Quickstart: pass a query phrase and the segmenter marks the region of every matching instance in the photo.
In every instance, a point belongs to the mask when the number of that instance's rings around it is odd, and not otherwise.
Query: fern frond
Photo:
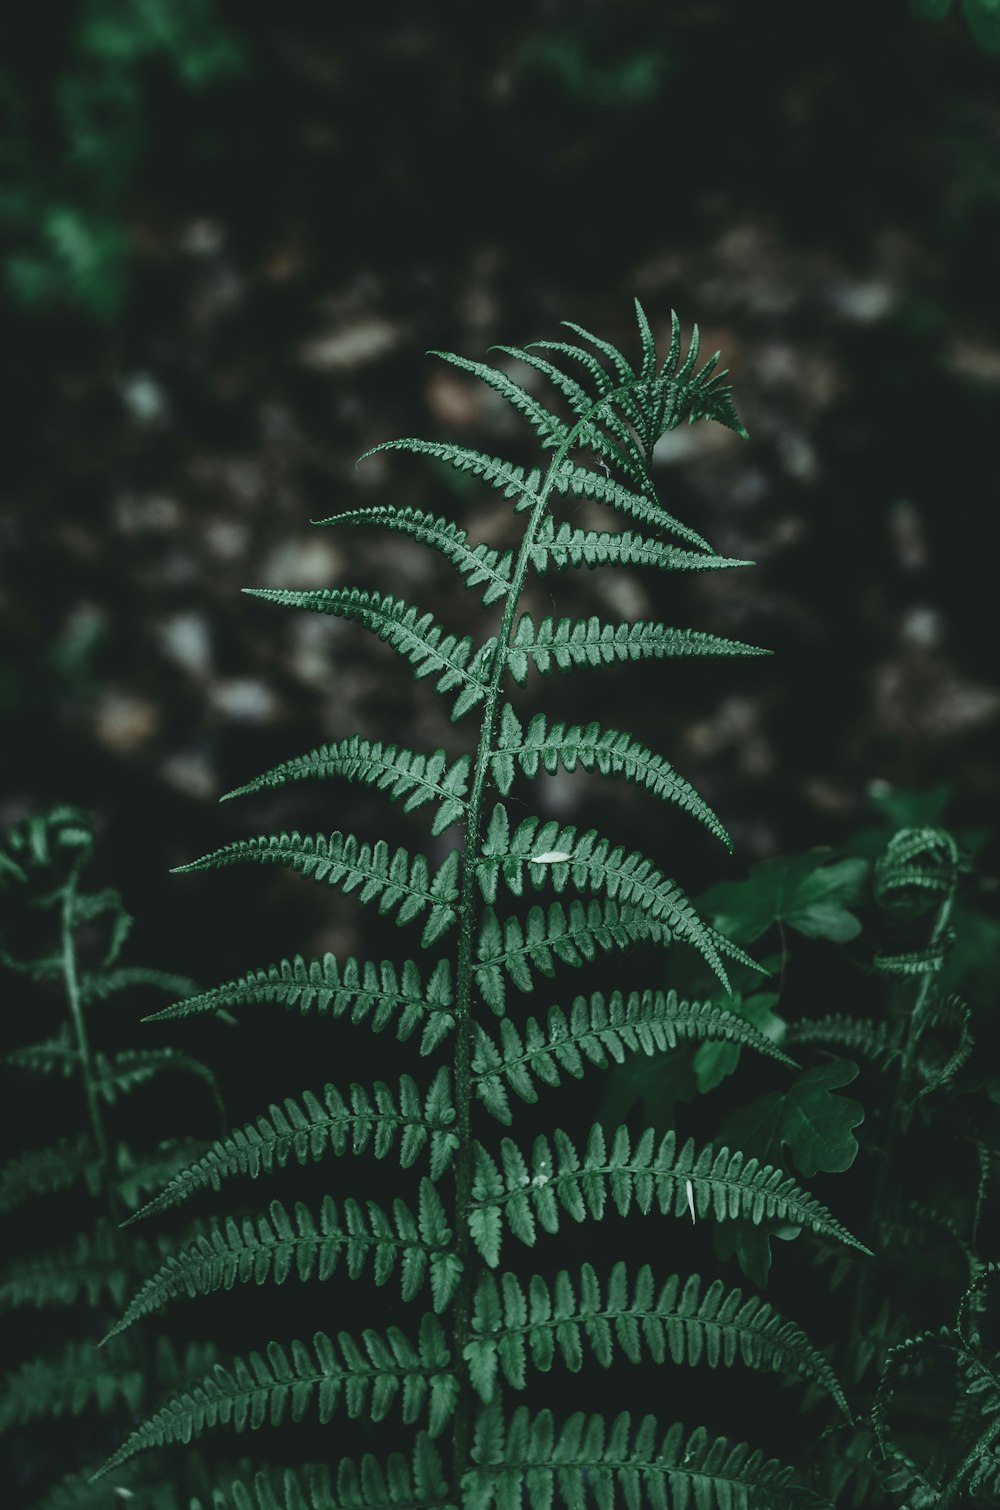
[[[100,1163],[88,1138],[81,1136],[74,1139],[65,1139],[52,1146],[23,1152],[9,1161],[0,1172],[0,1215],[6,1215],[32,1197],[64,1191],[79,1183],[84,1183],[92,1196],[100,1190]]]
[[[27,1072],[45,1075],[52,1074],[70,1077],[78,1072],[80,1059],[78,1049],[70,1044],[66,1033],[61,1033],[55,1037],[9,1051],[0,1062]]]
[[[840,1014],[830,1014],[822,1018],[801,1020],[787,1025],[784,1041],[788,1043],[818,1044],[827,1047],[841,1048],[852,1054],[862,1055],[878,1064],[888,1064],[901,1053],[902,1024],[860,1019]]]
[[[95,1089],[107,1104],[113,1104],[120,1095],[129,1093],[165,1071],[190,1074],[204,1081],[217,1103],[221,1105],[214,1073],[202,1062],[174,1049],[164,1048],[153,1050],[124,1050],[110,1056],[100,1053],[94,1055],[92,1065]],[[79,1051],[60,1038],[10,1051],[3,1061],[17,1068],[41,1074],[60,1074],[70,1078],[78,1073],[80,1065]]]
[[[484,1001],[496,1015],[503,1016],[506,1009],[506,976],[522,993],[534,989],[533,969],[546,978],[555,975],[557,961],[577,968],[599,953],[624,948],[637,941],[662,942],[667,932],[649,913],[608,900],[592,899],[585,903],[575,898],[565,907],[557,901],[544,910],[539,905],[531,908],[523,923],[516,917],[499,918],[491,907],[484,908],[477,946],[476,983]]]
[[[938,1503],[940,1489],[926,1478],[915,1460],[896,1440],[889,1427],[888,1414],[895,1391],[895,1375],[905,1368],[911,1367],[935,1352],[957,1353],[959,1342],[949,1328],[943,1327],[938,1331],[927,1331],[908,1338],[889,1350],[874,1396],[871,1418],[878,1447],[885,1460],[895,1467],[904,1469],[912,1482],[934,1497],[926,1500],[928,1504]]]
[[[681,1041],[719,1040],[745,1046],[793,1067],[795,1063],[743,1017],[713,1001],[698,1002],[679,999],[676,992],[647,990],[626,995],[616,990],[607,999],[600,993],[575,998],[568,1016],[558,1004],[549,1008],[545,1028],[533,1016],[519,1029],[508,1017],[501,1020],[499,1045],[476,1023],[472,1067],[476,1094],[490,1113],[507,1125],[511,1120],[507,1087],[527,1103],[537,1101],[536,1080],[550,1086],[559,1086],[562,1072],[581,1079],[588,1063],[601,1068],[623,1061],[629,1052],[652,1054],[674,1048]]]
[[[375,633],[414,665],[417,679],[433,675],[438,692],[460,689],[452,716],[455,720],[484,698],[488,689],[487,670],[496,644],[492,639],[476,649],[470,636],[462,638],[449,634],[427,614],[387,594],[355,588],[302,591],[279,589],[242,589],[247,594],[271,602],[300,607],[356,622]]]
[[[665,530],[712,555],[712,547],[696,531],[676,519],[659,504],[651,486],[643,493],[637,493],[603,471],[598,472],[565,459],[545,476],[554,493],[593,500],[658,529]],[[543,477],[539,469],[529,469],[460,445],[412,438],[402,438],[375,446],[358,458],[359,462],[380,451],[401,450],[430,457],[471,475],[496,488],[506,498],[516,498],[514,513],[525,512],[537,503]]]
[[[513,554],[510,550],[500,553],[484,543],[473,547],[468,544],[468,533],[458,524],[414,508],[395,508],[385,504],[346,512],[312,522],[325,526],[341,524],[358,525],[371,524],[402,532],[421,542],[432,546],[454,566],[465,579],[469,588],[486,584],[482,598],[483,604],[488,605],[506,596],[511,585]]]
[[[591,337],[612,361],[616,371],[616,378],[597,359],[593,353],[575,344],[562,341],[537,340],[529,343],[528,350],[549,352],[563,356],[569,355],[583,366],[601,398],[612,398],[618,388],[617,401],[631,423],[638,429],[641,411],[630,390],[635,385],[636,375],[623,353],[611,344]]]
[[[510,834],[507,810],[498,803],[494,810],[475,870],[485,901],[494,902],[500,877],[514,895],[522,896],[526,880],[536,891],[550,884],[558,894],[570,886],[579,891],[599,891],[623,905],[631,904],[651,916],[663,928],[667,942],[673,937],[696,948],[728,990],[729,984],[720,955],[725,954],[754,970],[760,968],[748,954],[700,918],[685,893],[638,851],[626,852],[623,846],[613,846],[591,829],[579,835],[575,827],[528,817]]]
[[[362,453],[356,464],[381,451],[398,450],[426,456],[446,464],[461,472],[468,473],[498,489],[505,498],[518,498],[515,513],[538,502],[538,492],[542,479],[541,469],[529,469],[467,447],[448,442],[429,441],[421,438],[410,437],[383,442]]]
[[[175,1205],[206,1185],[218,1191],[223,1179],[237,1174],[255,1177],[294,1160],[301,1164],[319,1160],[329,1151],[337,1155],[370,1151],[377,1158],[384,1158],[397,1149],[401,1167],[410,1167],[428,1146],[432,1179],[438,1179],[451,1162],[458,1140],[452,1128],[455,1120],[448,1069],[440,1067],[423,1097],[413,1077],[402,1075],[397,1093],[380,1080],[370,1088],[352,1083],[347,1098],[331,1083],[324,1087],[321,1099],[306,1091],[298,1100],[287,1098],[282,1105],[272,1104],[266,1113],[214,1143],[200,1159],[177,1174],[155,1198],[129,1219],[129,1223]]]
[[[83,973],[80,984],[81,998],[85,1003],[105,999],[124,990],[151,988],[175,997],[190,995],[197,991],[197,984],[186,976],[161,970],[129,966]]]
[[[73,1341],[54,1357],[32,1360],[6,1376],[0,1388],[0,1432],[42,1417],[77,1415],[93,1404],[105,1416],[123,1400],[131,1411],[138,1409],[146,1383],[141,1368],[126,1365],[124,1354],[110,1349],[102,1351],[91,1341]]]
[[[384,1285],[398,1269],[403,1300],[412,1300],[429,1278],[435,1311],[442,1312],[451,1301],[462,1267],[451,1247],[452,1235],[441,1200],[432,1182],[424,1177],[420,1186],[418,1217],[400,1199],[394,1200],[391,1216],[373,1201],[344,1200],[342,1213],[331,1196],[324,1196],[317,1217],[300,1201],[291,1213],[278,1201],[272,1201],[266,1214],[222,1222],[214,1220],[176,1253],[171,1255],[138,1291],[108,1336],[113,1337],[181,1294],[194,1299],[242,1283],[282,1283],[292,1275],[304,1282],[314,1276],[323,1282],[331,1277],[343,1257],[350,1279],[357,1279],[371,1260],[376,1285]]]
[[[544,447],[556,448],[564,444],[570,437],[567,425],[500,369],[444,351],[432,350],[430,354],[478,378],[496,391],[518,412],[528,419]]]
[[[237,1480],[213,1493],[211,1502],[193,1499],[189,1510],[458,1510],[450,1498],[438,1451],[425,1432],[417,1433],[412,1464],[400,1453],[390,1453],[384,1464],[368,1453],[356,1464],[352,1459],[341,1459],[335,1477],[325,1465],[311,1465],[302,1469],[262,1470],[255,1475],[251,1486],[249,1480]]]
[[[113,1104],[120,1095],[127,1094],[148,1084],[150,1080],[165,1072],[177,1072],[194,1076],[204,1082],[221,1112],[222,1104],[215,1077],[211,1070],[200,1061],[171,1048],[140,1050],[122,1050],[111,1056],[100,1054],[95,1056],[96,1085],[99,1093],[109,1104]]]
[[[650,566],[662,570],[702,570],[753,565],[749,560],[720,557],[704,551],[685,550],[628,530],[622,532],[581,529],[564,522],[558,526],[550,516],[541,521],[530,550],[530,561],[537,571],[585,566],[592,569],[602,565]]]
[[[305,779],[338,777],[371,785],[388,792],[393,800],[403,799],[403,811],[412,811],[431,801],[440,803],[431,831],[436,836],[463,817],[471,761],[466,754],[449,765],[447,753],[439,749],[429,756],[392,744],[385,744],[354,735],[336,743],[325,744],[303,755],[281,763],[249,782],[224,795],[222,801]]]
[[[730,1367],[738,1361],[751,1368],[773,1370],[812,1381],[830,1394],[846,1417],[852,1419],[844,1393],[829,1364],[800,1328],[780,1315],[761,1297],[727,1289],[719,1278],[704,1288],[698,1274],[684,1280],[673,1274],[656,1290],[652,1268],[644,1264],[635,1275],[630,1292],[626,1264],[617,1262],[603,1287],[592,1265],[584,1262],[576,1282],[564,1268],[551,1284],[539,1274],[531,1276],[526,1290],[516,1275],[483,1273],[477,1286],[473,1314],[473,1336],[465,1351],[474,1384],[485,1404],[493,1400],[498,1370],[514,1389],[526,1388],[526,1364],[547,1373],[558,1355],[573,1373],[581,1370],[586,1343],[602,1367],[611,1367],[618,1349],[632,1363],[652,1362]]]
[[[769,1219],[809,1228],[870,1256],[870,1250],[852,1236],[823,1206],[780,1169],[724,1147],[704,1146],[699,1150],[690,1138],[678,1150],[676,1135],[669,1131],[657,1145],[654,1131],[647,1129],[634,1145],[626,1127],[617,1128],[609,1149],[602,1126],[593,1124],[582,1159],[568,1136],[557,1128],[552,1143],[542,1134],[535,1139],[529,1164],[511,1138],[501,1140],[502,1172],[482,1144],[475,1145],[475,1171],[469,1229],[477,1249],[490,1267],[497,1267],[504,1227],[527,1246],[534,1246],[537,1224],[551,1234],[559,1229],[560,1208],[574,1220],[601,1219],[609,1197],[623,1217],[635,1206],[645,1216],[656,1204],[662,1214],[720,1221],[744,1217],[757,1225]]]
[[[959,996],[951,995],[937,1001],[928,1015],[927,1029],[941,1025],[957,1027],[959,1033],[954,1047],[943,1064],[927,1065],[920,1061],[919,1070],[924,1082],[916,1096],[917,1101],[934,1092],[950,1082],[972,1054],[975,1044],[971,1031],[971,1011],[969,1005]]]
[[[883,908],[907,919],[926,910],[938,899],[953,892],[960,866],[960,856],[954,838],[944,829],[925,826],[918,828],[902,828],[895,833],[876,862],[873,879],[876,899]]]
[[[134,1272],[124,1257],[118,1232],[107,1220],[98,1220],[92,1233],[79,1233],[69,1248],[30,1256],[6,1266],[0,1284],[0,1311],[31,1305],[37,1308],[58,1305],[73,1305],[84,1297],[92,1308],[97,1306],[104,1296],[109,1296],[116,1307],[120,1307]],[[145,1253],[141,1250],[135,1254],[136,1265],[141,1268]]]
[[[712,1438],[702,1426],[690,1431],[676,1423],[663,1433],[652,1414],[633,1422],[627,1411],[608,1421],[601,1415],[570,1414],[558,1431],[551,1410],[543,1410],[533,1416],[523,1405],[514,1410],[506,1424],[498,1407],[488,1407],[479,1414],[473,1450],[474,1464],[464,1481],[465,1502],[479,1510],[509,1510],[524,1503],[531,1510],[550,1510],[556,1491],[568,1510],[581,1510],[591,1492],[600,1510],[614,1510],[620,1499],[628,1510],[647,1505],[656,1510],[750,1510],[820,1510],[830,1502],[801,1484],[795,1471],[745,1444],[730,1445],[723,1437]]]
[[[181,1140],[165,1140],[155,1150],[135,1156],[124,1142],[118,1142],[116,1153],[116,1180],[118,1192],[123,1204],[133,1212],[146,1194],[160,1188],[193,1160],[201,1157],[208,1147],[204,1142],[188,1138]]]
[[[536,625],[531,614],[525,611],[520,617],[507,654],[508,667],[514,680],[522,686],[526,683],[530,663],[541,674],[547,674],[554,668],[565,672],[577,666],[597,667],[606,664],[677,656],[728,655],[754,656],[770,654],[765,649],[700,631],[671,628],[660,623],[638,620],[617,625],[603,624],[596,615],[580,620],[544,618]]]
[[[534,778],[540,767],[552,775],[560,768],[572,773],[577,767],[607,775],[619,775],[663,800],[672,802],[701,822],[731,850],[732,842],[720,820],[691,784],[681,777],[663,757],[654,753],[625,733],[601,727],[596,721],[584,726],[549,721],[543,713],[535,714],[525,731],[512,706],[503,704],[496,739],[490,758],[492,775],[503,796],[509,795],[518,765],[527,778]]]
[[[234,1359],[228,1368],[220,1364],[190,1389],[172,1398],[131,1433],[123,1445],[99,1470],[101,1477],[141,1451],[179,1441],[187,1442],[215,1425],[232,1425],[237,1432],[280,1425],[287,1415],[297,1424],[314,1408],[320,1424],[326,1425],[343,1405],[350,1419],[383,1420],[401,1393],[403,1422],[413,1425],[427,1409],[427,1432],[432,1438],[440,1434],[453,1412],[458,1377],[448,1370],[450,1355],[443,1329],[435,1316],[424,1314],[416,1346],[400,1330],[392,1325],[383,1333],[367,1328],[358,1341],[348,1332],[338,1332],[336,1343],[320,1330],[314,1334],[311,1347],[296,1338],[287,1349],[272,1341],[263,1351]]]
[[[719,356],[717,351],[696,374],[694,368],[700,349],[700,333],[697,325],[693,326],[688,352],[683,360],[680,322],[675,312],[671,311],[671,342],[657,373],[655,344],[644,309],[636,298],[635,309],[643,350],[643,362],[638,379],[620,350],[573,321],[562,321],[565,326],[612,360],[623,391],[634,396],[635,404],[628,416],[639,431],[647,456],[663,433],[686,420],[690,423],[699,418],[713,419],[746,438],[747,433],[733,407],[730,387],[722,383],[728,372],[715,372]]]
[[[575,430],[575,444],[590,450],[604,462],[610,461],[641,483],[648,480],[647,462],[632,430],[624,418],[612,407],[616,397],[615,390],[604,387],[599,403],[569,374],[530,349],[500,345],[490,349],[499,350],[532,367],[550,380],[568,402],[579,423]]]
[[[173,869],[178,874],[248,862],[286,865],[318,883],[337,886],[349,893],[358,890],[362,904],[378,899],[378,912],[383,916],[397,908],[396,926],[402,926],[429,909],[421,940],[426,948],[450,929],[457,917],[459,850],[451,850],[432,877],[423,855],[410,856],[404,847],[391,851],[384,840],[371,845],[339,831],[329,835],[304,836],[294,832],[235,841],[192,862]]]
[[[423,1023],[421,1054],[431,1053],[454,1028],[451,964],[447,958],[439,959],[425,983],[416,963],[407,959],[399,970],[391,962],[361,962],[351,956],[342,963],[329,951],[322,958],[306,961],[300,956],[252,972],[193,997],[189,997],[143,1020],[158,1021],[245,1005],[275,1003],[307,1014],[311,1011],[336,1018],[350,1011],[352,1022],[359,1023],[371,1016],[372,1032],[381,1032],[399,1012],[396,1035],[403,1042]]]
[[[654,490],[650,487],[646,492],[635,492],[608,475],[574,464],[567,460],[549,474],[553,492],[583,499],[590,499],[657,529],[664,530],[712,555],[712,547],[700,534],[677,520],[656,501]],[[515,513],[532,505],[530,496],[515,506]]]

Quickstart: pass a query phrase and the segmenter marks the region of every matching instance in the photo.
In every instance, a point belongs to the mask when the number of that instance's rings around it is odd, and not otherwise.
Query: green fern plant
[[[114,888],[85,889],[83,874],[95,846],[93,821],[81,810],[59,805],[10,829],[0,846],[0,963],[17,978],[7,982],[12,1005],[23,999],[23,1012],[8,1014],[14,1023],[58,1009],[57,1031],[41,1041],[10,1048],[3,1057],[5,1077],[58,1082],[37,1113],[25,1102],[14,1122],[15,1151],[0,1171],[0,1208],[6,1260],[0,1272],[0,1307],[9,1327],[32,1310],[45,1318],[25,1329],[35,1354],[16,1364],[17,1332],[4,1344],[8,1371],[0,1386],[0,1430],[20,1433],[6,1489],[7,1503],[56,1510],[97,1510],[113,1491],[142,1510],[179,1510],[180,1503],[152,1460],[138,1473],[127,1469],[99,1489],[77,1472],[52,1484],[52,1465],[72,1456],[50,1452],[53,1423],[74,1439],[93,1465],[112,1448],[129,1420],[156,1401],[155,1386],[174,1388],[215,1361],[212,1347],[175,1348],[165,1336],[117,1338],[102,1350],[100,1336],[125,1296],[171,1252],[168,1238],[152,1245],[119,1226],[170,1174],[205,1147],[190,1137],[150,1144],[144,1117],[137,1147],[120,1119],[122,1102],[146,1094],[154,1078],[195,1076],[222,1115],[214,1078],[204,1065],[169,1048],[105,1051],[96,1047],[93,1017],[121,993],[152,989],[176,996],[196,988],[180,976],[119,963],[131,920]]]
[[[894,930],[892,944],[874,955],[874,973],[887,987],[887,1012],[874,1019],[837,1014],[793,1024],[781,1042],[786,1046],[844,1050],[865,1063],[885,1086],[883,1112],[877,1121],[869,1221],[877,1262],[856,1275],[853,1317],[839,1350],[841,1370],[872,1402],[851,1451],[844,1453],[842,1434],[832,1437],[825,1482],[857,1505],[883,1503],[918,1508],[995,1503],[1000,1482],[1000,1353],[985,1311],[994,1268],[983,1256],[984,1224],[992,1165],[983,1077],[964,1073],[974,1057],[973,1016],[949,960],[966,920],[957,914],[960,882],[970,863],[946,828],[924,825],[898,829],[879,856],[873,874],[874,899]],[[835,1284],[845,1277],[838,1265],[832,1275]],[[951,1312],[958,1321],[941,1325]]]
[[[569,1080],[687,1041],[725,1041],[789,1065],[788,1057],[723,1000],[688,1000],[648,978],[635,988],[596,989],[527,1016],[521,1002],[560,972],[592,966],[633,946],[690,946],[728,992],[727,962],[757,968],[741,947],[706,922],[656,860],[594,832],[524,813],[518,787],[543,772],[581,768],[633,783],[729,842],[719,818],[663,757],[620,730],[521,712],[507,689],[531,676],[677,656],[758,656],[756,646],[658,622],[540,616],[530,605],[535,578],[568,567],[638,563],[673,572],[734,567],[659,503],[650,470],[656,441],[685,420],[712,419],[744,435],[716,355],[699,367],[697,329],[684,353],[677,317],[662,361],[642,307],[636,304],[642,355],[636,368],[611,344],[572,324],[573,339],[500,350],[555,386],[563,415],[501,369],[444,352],[436,355],[488,385],[530,424],[543,451],[542,465],[526,467],[456,444],[405,438],[373,449],[421,454],[497,489],[524,523],[515,550],[473,543],[462,526],[413,508],[352,510],[322,523],[384,526],[433,547],[495,614],[492,633],[462,636],[391,594],[368,589],[256,590],[261,599],[351,621],[372,631],[432,681],[456,725],[474,721],[471,753],[419,752],[354,735],[279,765],[238,790],[247,795],[315,776],[365,784],[427,817],[435,840],[459,825],[457,840],[426,855],[347,834],[285,832],[235,841],[180,869],[188,872],[248,863],[281,865],[356,897],[417,940],[417,959],[293,958],[263,966],[156,1015],[170,1019],[264,1003],[384,1029],[418,1045],[418,1058],[396,1083],[324,1084],[273,1105],[175,1175],[136,1216],[151,1216],[240,1175],[255,1179],[293,1165],[317,1166],[317,1200],[271,1203],[239,1219],[218,1215],[137,1290],[114,1334],[178,1296],[204,1297],[235,1285],[368,1276],[399,1293],[413,1321],[273,1340],[216,1368],[147,1417],[108,1462],[115,1469],[142,1449],[189,1441],[221,1425],[243,1431],[301,1421],[378,1423],[393,1418],[414,1429],[405,1455],[384,1426],[385,1451],[346,1457],[311,1468],[270,1469],[215,1492],[213,1508],[474,1507],[595,1503],[713,1508],[822,1504],[795,1469],[697,1423],[532,1404],[531,1382],[559,1364],[577,1372],[587,1361],[723,1367],[737,1364],[813,1382],[844,1414],[848,1404],[823,1352],[771,1305],[715,1280],[621,1260],[517,1272],[517,1247],[540,1248],[565,1225],[656,1213],[689,1223],[790,1222],[858,1252],[868,1251],[795,1178],[738,1150],[623,1125],[567,1131],[548,1119],[533,1139],[496,1135]],[[390,1204],[338,1195],[331,1156],[368,1155],[414,1172]],[[627,529],[587,530],[552,511],[590,499],[624,517]]]

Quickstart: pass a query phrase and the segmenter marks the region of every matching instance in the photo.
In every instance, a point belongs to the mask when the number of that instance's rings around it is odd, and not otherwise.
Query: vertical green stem
[[[533,507],[521,543],[501,621],[485,703],[464,830],[456,993],[456,1050],[454,1067],[459,1146],[456,1162],[455,1229],[457,1250],[464,1269],[454,1303],[453,1359],[461,1383],[454,1421],[453,1490],[457,1495],[469,1463],[474,1402],[472,1389],[461,1367],[462,1350],[470,1331],[474,1277],[473,1254],[468,1218],[473,1178],[473,1148],[471,1130],[473,1037],[472,998],[477,915],[476,884],[476,857],[480,847],[483,801],[496,724],[498,706],[517,609],[529,565],[532,546],[557,471],[583,427],[589,423],[593,413],[615,395],[607,395],[573,426],[554,456]]]
[[[116,1223],[121,1219],[106,1133],[98,1098],[97,1079],[83,1011],[77,966],[74,928],[77,878],[77,872],[74,867],[62,896],[61,923],[62,966],[68,1004],[75,1037],[90,1126],[100,1165],[102,1178],[112,1219]]]
[[[910,1092],[914,1061],[933,1001],[934,972],[929,969],[923,974],[909,1019],[900,1065],[887,1118],[885,1137],[873,1186],[870,1224],[873,1230],[876,1217],[884,1210],[895,1163],[898,1144],[909,1125],[913,1110],[913,1099]],[[871,1264],[860,1268],[854,1299],[850,1337],[856,1340],[861,1338],[865,1311],[871,1286]],[[955,897],[954,879],[939,907],[928,947],[931,952],[942,938],[948,926]]]

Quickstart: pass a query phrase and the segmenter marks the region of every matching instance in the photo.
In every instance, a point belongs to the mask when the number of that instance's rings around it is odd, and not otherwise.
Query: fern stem
[[[907,1102],[914,1061],[933,1001],[934,972],[928,969],[921,978],[916,998],[908,1021],[906,1037],[901,1050],[901,1061],[891,1100],[879,1165],[873,1185],[870,1226],[872,1231],[880,1214],[886,1211],[886,1202],[893,1173],[899,1141],[908,1127],[914,1104],[912,1098]],[[952,883],[940,904],[927,947],[933,951],[943,938],[948,926],[957,888],[957,851],[949,837],[953,853]],[[865,1311],[872,1282],[871,1266],[864,1266],[859,1273],[852,1312],[850,1337],[856,1340],[861,1337]]]
[[[986,1462],[988,1453],[1000,1433],[1000,1421],[993,1419],[963,1458],[943,1492],[943,1496],[940,1503],[944,1510],[956,1503],[955,1496],[963,1487],[965,1481],[975,1468]]]
[[[457,1368],[466,1339],[470,1333],[474,1290],[473,1253],[468,1217],[471,1204],[473,1165],[471,1115],[473,1098],[472,1069],[474,1026],[471,1007],[474,972],[475,925],[477,916],[475,855],[480,846],[483,800],[496,724],[497,711],[518,605],[531,560],[534,540],[559,468],[580,434],[600,409],[614,401],[624,389],[617,389],[598,400],[573,425],[553,457],[529,517],[520,546],[500,624],[482,720],[463,833],[463,853],[456,980],[456,1045],[454,1072],[459,1149],[456,1156],[455,1234],[462,1273],[454,1304],[453,1356]],[[458,1493],[469,1462],[475,1396],[470,1382],[459,1369],[459,1392],[454,1418],[453,1491]]]
[[[74,924],[76,897],[77,870],[74,866],[62,895],[61,924],[62,966],[67,998],[75,1037],[89,1120],[109,1209],[113,1221],[117,1225],[121,1215],[114,1185],[108,1142],[99,1103],[94,1063],[82,1007],[76,956]]]

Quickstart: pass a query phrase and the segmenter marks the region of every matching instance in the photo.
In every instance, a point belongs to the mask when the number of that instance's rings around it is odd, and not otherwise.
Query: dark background
[[[296,827],[423,845],[426,826],[366,790],[336,786],[217,806],[217,797],[278,760],[356,731],[429,749],[471,737],[391,653],[357,628],[241,597],[240,587],[378,586],[482,634],[479,608],[432,553],[373,531],[315,530],[308,521],[380,500],[443,511],[508,544],[516,526],[495,496],[400,454],[352,465],[365,448],[400,435],[450,439],[532,463],[531,430],[490,394],[424,353],[439,347],[481,360],[490,344],[556,337],[568,317],[636,353],[635,294],[664,340],[673,308],[727,364],[750,443],[709,424],[675,432],[656,456],[664,506],[754,569],[686,578],[622,571],[554,577],[534,599],[541,611],[663,618],[772,647],[769,660],[686,662],[533,683],[521,706],[624,726],[667,755],[709,799],[735,838],[733,861],[687,820],[667,815],[651,837],[648,810],[629,792],[602,796],[605,827],[650,851],[692,892],[774,853],[843,841],[867,821],[871,783],[915,791],[946,782],[957,827],[995,826],[1000,695],[996,674],[997,397],[1000,386],[1000,65],[957,11],[937,25],[888,0],[802,7],[800,0],[476,5],[176,4],[162,8],[89,3],[5,6],[3,49],[5,282],[0,593],[3,827],[56,798],[93,808],[103,831],[96,878],[119,887],[137,920],[131,957],[213,983],[290,953],[367,952],[380,930],[349,901],[273,871],[173,878],[168,869],[240,835]],[[219,1064],[236,1119],[303,1085],[299,1060],[321,1051],[322,1035],[303,1038],[294,1063],[274,1055],[273,1023],[250,1048],[211,1025],[189,1043]],[[575,821],[598,784],[569,777],[538,787],[539,810]]]
[[[437,711],[363,632],[244,599],[241,586],[376,585],[445,614],[453,580],[421,551],[365,532],[311,530],[308,520],[380,499],[460,512],[452,480],[402,456],[351,465],[366,446],[402,434],[454,439],[531,461],[529,427],[424,351],[431,346],[482,358],[489,344],[552,337],[569,317],[635,351],[631,297],[640,295],[661,338],[673,308],[724,353],[751,442],[704,424],[674,436],[657,472],[666,506],[755,569],[689,580],[605,572],[603,608],[740,635],[775,649],[773,660],[657,668],[646,678],[641,715],[651,737],[713,801],[737,839],[737,866],[787,848],[836,840],[862,816],[871,780],[915,788],[949,780],[957,817],[987,822],[997,792],[994,557],[996,395],[1000,380],[996,275],[1000,221],[1000,61],[979,49],[959,15],[935,26],[890,3],[813,8],[807,27],[796,3],[573,4],[329,7],[301,2],[274,7],[175,5],[167,38],[129,33],[129,6],[10,6],[5,17],[9,117],[3,464],[4,820],[57,796],[97,808],[117,882],[171,964],[214,977],[228,940],[219,916],[211,968],[203,959],[204,914],[236,886],[168,878],[166,868],[247,829],[245,804],[215,809],[217,795],[279,758],[349,732],[434,738]],[[560,609],[602,607],[583,573],[555,584]],[[608,672],[589,683],[598,713],[625,679]],[[580,717],[581,681],[553,689]],[[507,517],[480,488],[495,533]]]

